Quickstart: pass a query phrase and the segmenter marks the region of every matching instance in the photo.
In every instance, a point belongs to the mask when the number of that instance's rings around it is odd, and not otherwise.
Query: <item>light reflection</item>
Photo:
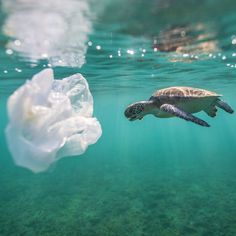
[[[184,59],[185,58],[189,57],[189,54],[183,54]]]
[[[6,52],[6,54],[11,55],[13,54],[13,50],[9,49],[7,49]]]
[[[22,73],[22,69],[16,68],[15,67],[15,71],[20,73],[21,71]]]
[[[232,44],[234,44],[235,46],[236,42],[236,38],[235,38],[233,39],[232,40]]]
[[[21,46],[21,41],[19,40],[15,40],[14,43],[16,46]]]
[[[90,7],[87,0],[64,0],[56,1],[52,0],[42,1],[26,0],[28,1],[16,0],[12,1],[3,1],[2,6],[6,14],[6,20],[3,29],[4,34],[11,38],[7,44],[7,48],[19,52],[21,56],[25,57],[34,63],[36,63],[42,59],[47,59],[52,66],[66,66],[79,67],[83,65],[85,61],[84,56],[88,47],[91,43],[87,44],[88,40],[88,36],[91,31],[91,19]]]
[[[190,62],[196,59],[205,59],[207,54],[210,57],[212,57],[212,52],[216,53],[220,50],[218,46],[218,41],[214,39],[216,38],[216,34],[208,25],[201,23],[195,23],[197,24],[185,25],[173,25],[169,27],[158,32],[153,40],[153,44],[152,46],[154,51],[158,51],[168,53],[169,59],[171,61],[183,61]],[[193,54],[188,58],[187,54]],[[211,40],[208,39],[211,38]]]
[[[43,58],[48,58],[48,54],[46,53],[44,53],[40,56]]]
[[[127,52],[127,54],[134,55],[135,51],[134,53],[134,50],[128,49]]]
[[[33,63],[30,63],[30,67],[32,68],[37,67],[37,64]]]

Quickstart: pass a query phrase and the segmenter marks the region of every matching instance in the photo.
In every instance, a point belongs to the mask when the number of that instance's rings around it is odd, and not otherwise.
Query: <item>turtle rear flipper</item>
[[[208,116],[213,117],[217,116],[216,115],[217,109],[214,105],[211,105],[211,106],[204,110]]]
[[[227,104],[228,103],[221,101],[223,100],[218,99],[220,100],[217,100],[216,105],[217,106],[227,112],[231,114],[235,111]]]
[[[184,119],[188,121],[190,121],[202,126],[206,127],[210,127],[210,125],[206,122],[189,113],[188,113],[173,105],[169,104],[163,104],[160,108],[160,110],[171,114],[177,117]]]

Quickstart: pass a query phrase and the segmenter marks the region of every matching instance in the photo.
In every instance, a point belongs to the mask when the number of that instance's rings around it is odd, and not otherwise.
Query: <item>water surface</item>
[[[65,35],[71,40],[65,40],[60,46],[60,56],[53,54],[55,48],[50,48],[50,58],[38,56],[44,53],[45,48],[35,54],[31,51],[17,50],[10,42],[21,40],[24,35],[14,32],[10,35],[5,32],[6,24],[14,12],[21,14],[22,8],[11,6],[9,11],[2,1],[0,20],[1,29],[0,40],[0,109],[1,114],[0,133],[0,180],[1,184],[0,197],[0,235],[79,235],[118,236],[122,235],[147,236],[185,236],[236,236],[236,158],[235,115],[229,115],[220,109],[214,119],[203,113],[196,114],[212,126],[208,129],[179,119],[158,119],[148,115],[142,121],[130,122],[123,115],[124,109],[132,102],[148,99],[155,90],[171,86],[192,86],[208,89],[224,95],[224,99],[236,110],[236,27],[235,2],[231,0],[223,1],[131,1],[104,1],[98,9],[94,9],[94,5],[89,2],[80,1],[91,7],[86,21],[92,28],[80,39],[80,24],[68,19],[56,4],[51,10],[56,14],[60,14],[63,23],[70,25]],[[6,102],[11,93],[33,75],[44,68],[52,66],[54,66],[56,78],[61,78],[77,72],[82,73],[88,81],[94,100],[94,114],[101,122],[103,133],[101,139],[81,156],[62,159],[44,173],[34,174],[28,170],[15,166],[8,150],[4,135],[4,130],[7,124]],[[178,50],[161,51],[155,49],[155,39],[159,43],[164,41],[171,29],[185,28],[188,38],[186,45],[181,41]],[[59,57],[64,59],[62,68],[54,61]],[[42,6],[33,6],[38,11]],[[29,27],[26,32],[35,31]],[[79,55],[79,63],[75,60]]]

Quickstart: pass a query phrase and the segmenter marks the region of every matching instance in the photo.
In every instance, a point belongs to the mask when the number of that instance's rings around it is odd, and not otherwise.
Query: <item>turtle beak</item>
[[[133,116],[129,118],[128,117],[129,121],[133,121],[139,119],[137,120],[142,120],[143,118],[144,117],[137,118],[136,114],[135,116]]]
[[[128,117],[129,121],[132,121],[136,120],[136,116],[133,116],[129,118]]]

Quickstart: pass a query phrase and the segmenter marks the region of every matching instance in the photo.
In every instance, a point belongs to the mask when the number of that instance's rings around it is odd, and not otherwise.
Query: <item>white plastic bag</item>
[[[93,99],[86,81],[81,74],[76,74],[62,80],[54,80],[52,69],[46,69],[33,77],[31,81],[28,81],[10,96],[8,102],[8,109],[9,123],[6,129],[6,135],[9,149],[13,157],[16,164],[30,169],[34,172],[38,172],[46,170],[52,163],[63,157],[83,154],[89,145],[96,143],[102,133],[101,127],[97,119],[92,117],[93,111]]]

